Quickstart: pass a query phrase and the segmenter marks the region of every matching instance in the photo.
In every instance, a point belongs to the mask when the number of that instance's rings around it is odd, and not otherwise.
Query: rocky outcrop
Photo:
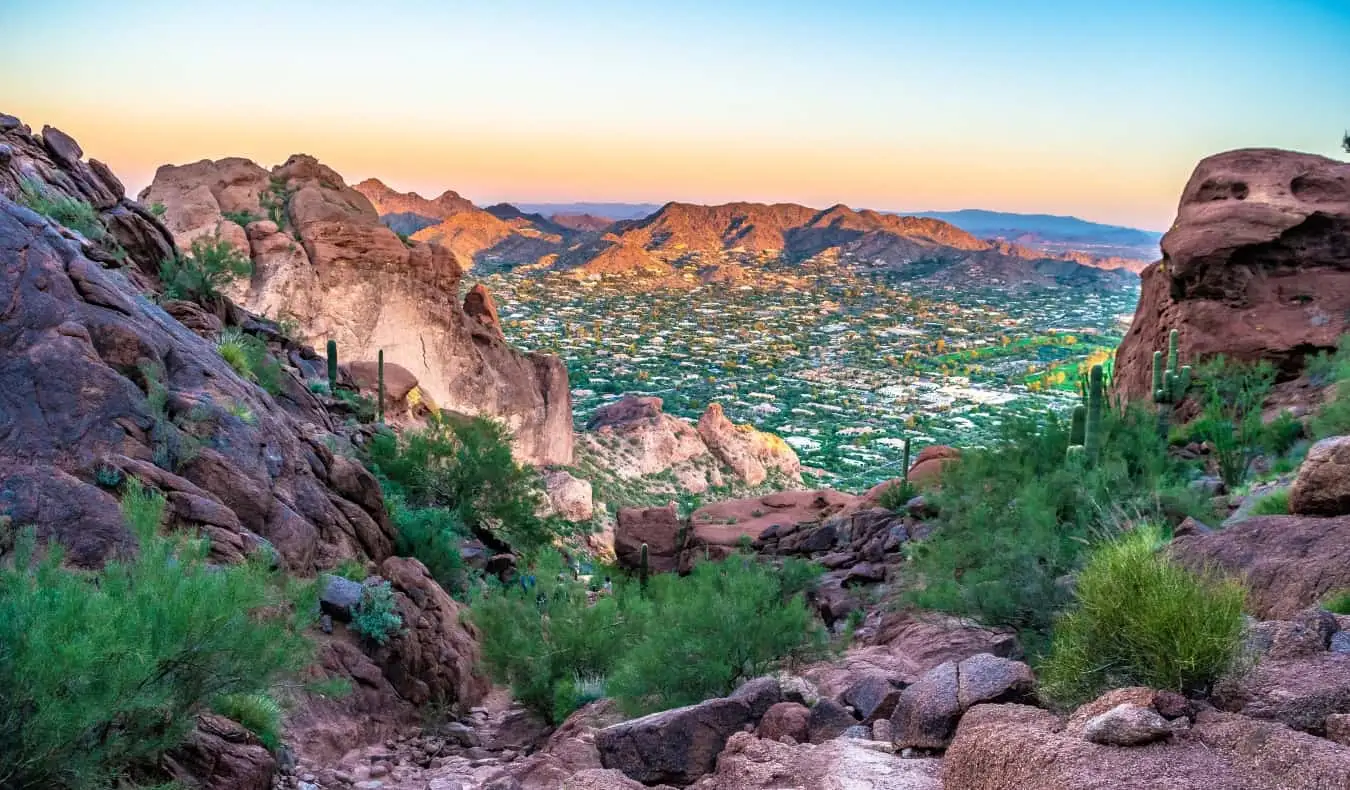
[[[897,747],[935,750],[947,747],[964,712],[977,705],[994,702],[1022,702],[1031,700],[1034,688],[1034,678],[1027,664],[986,654],[979,654],[958,662],[947,662],[932,669],[901,693],[891,719],[891,728]]]
[[[1175,224],[1162,240],[1163,260],[1143,270],[1141,298],[1130,330],[1117,352],[1113,385],[1117,393],[1133,401],[1151,396],[1152,354],[1166,349],[1169,332],[1178,330],[1181,355],[1188,362],[1219,353],[1238,360],[1272,360],[1285,380],[1300,375],[1305,358],[1323,349],[1334,349],[1340,336],[1350,328],[1350,246],[1344,243],[1350,231],[1350,165],[1322,157],[1272,149],[1246,149],[1215,155],[1200,162],[1182,194]]]
[[[1247,608],[1256,617],[1272,619],[1289,618],[1317,603],[1332,591],[1350,588],[1350,517],[1316,518],[1290,516],[1251,517],[1218,532],[1185,534],[1172,540],[1171,551],[1182,563],[1194,568],[1216,566],[1243,579],[1249,591]]]
[[[737,476],[751,486],[762,484],[773,471],[790,480],[800,480],[800,463],[794,451],[779,437],[773,434],[761,432],[749,425],[736,425],[727,419],[719,403],[713,402],[698,420],[698,433],[711,452],[734,471]]]
[[[765,483],[772,473],[787,486],[801,483],[800,464],[794,451],[776,435],[759,431],[748,425],[733,425],[725,416],[719,404],[710,405],[696,425],[663,412],[660,397],[629,395],[597,408],[578,439],[589,459],[623,481],[667,472],[674,477],[675,489],[700,494],[710,487],[736,483],[755,487]]]
[[[606,727],[597,733],[596,742],[604,767],[620,770],[628,776],[645,784],[665,783],[683,786],[691,783],[714,769],[718,757],[729,737],[751,721],[750,708],[744,700],[720,697],[691,706],[661,712]]]
[[[164,205],[164,221],[180,244],[214,232],[251,253],[255,268],[251,281],[233,294],[244,307],[297,322],[304,338],[317,344],[336,339],[341,358],[371,360],[383,348],[387,362],[405,367],[438,406],[458,412],[500,418],[511,430],[518,459],[535,464],[566,464],[572,461],[571,405],[565,367],[556,356],[519,353],[504,342],[484,290],[474,290],[466,306],[456,302],[463,268],[453,253],[438,244],[406,243],[382,223],[367,197],[345,185],[340,175],[309,156],[297,155],[269,172],[246,160],[234,159],[161,167],[141,201]]]
[[[291,366],[275,396],[237,374],[217,353],[213,343],[194,333],[142,294],[149,282],[135,268],[106,268],[85,255],[90,247],[32,212],[0,196],[0,287],[10,306],[0,327],[0,426],[0,483],[11,518],[67,545],[72,563],[94,566],[130,541],[113,498],[99,483],[132,475],[166,493],[174,526],[207,533],[216,558],[235,561],[267,542],[290,569],[311,572],[359,555],[381,560],[391,551],[392,535],[377,483],[365,469],[330,450],[323,440],[335,426]],[[55,190],[71,189],[91,177],[84,169],[54,168],[42,145],[19,128],[0,134],[13,153],[3,171],[8,184],[24,173]],[[133,211],[120,217],[131,237],[152,238],[163,231],[153,219]],[[307,364],[302,351],[274,340],[274,349],[291,363]],[[130,258],[137,265],[152,272],[159,262]],[[125,203],[115,201],[107,212],[127,211]]]
[[[1291,730],[1282,725],[1214,711],[1200,712],[1190,726],[1185,718],[1176,719],[1173,736],[1144,745],[1114,746],[1090,742],[1082,732],[1067,731],[1053,713],[1022,705],[978,705],[965,714],[943,761],[941,776],[944,790],[1004,790],[1008,788],[1037,788],[1043,790],[1150,790],[1162,786],[1184,790],[1316,790],[1350,784],[1350,750],[1320,738]]]
[[[1310,448],[1289,491],[1289,508],[1291,513],[1310,516],[1333,516],[1350,515],[1350,436],[1337,436],[1320,440]]]
[[[588,481],[579,479],[564,470],[555,470],[544,473],[544,488],[549,501],[549,511],[571,522],[580,522],[589,521],[594,515],[592,484]]]
[[[928,488],[940,482],[943,469],[948,465],[960,458],[960,451],[953,447],[942,445],[927,446],[919,453],[908,472],[908,480],[919,489]]]
[[[269,790],[272,786],[272,778],[277,766],[277,760],[256,737],[243,726],[224,717],[212,714],[201,714],[187,742],[172,753],[166,760],[169,772],[179,782],[199,790]]]

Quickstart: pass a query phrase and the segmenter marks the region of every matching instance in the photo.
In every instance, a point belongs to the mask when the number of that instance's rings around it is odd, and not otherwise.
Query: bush
[[[238,329],[232,328],[223,331],[217,342],[217,350],[221,357],[240,375],[251,380],[253,377],[247,340],[248,336]]]
[[[399,496],[390,496],[386,504],[397,533],[396,552],[401,556],[412,556],[422,562],[440,586],[456,597],[461,597],[467,590],[467,582],[458,545],[469,533],[452,509],[439,507],[411,508]]]
[[[251,223],[257,221],[261,218],[254,215],[246,210],[233,212],[222,212],[222,215],[225,219],[245,228]]]
[[[0,569],[0,787],[106,788],[157,776],[159,757],[182,742],[192,728],[195,715],[227,695],[261,693],[309,659],[308,643],[298,630],[307,623],[313,600],[301,602],[262,561],[222,567],[206,563],[206,541],[160,537],[157,531],[166,500],[129,480],[123,499],[123,512],[140,545],[135,558],[112,560],[96,575],[63,568],[61,547],[51,544],[45,557],[37,561],[34,531],[23,531],[12,564]]]
[[[571,529],[559,519],[542,519],[535,515],[544,498],[537,473],[514,462],[505,428],[498,423],[480,417],[452,423],[440,422],[423,431],[405,431],[399,437],[390,432],[379,433],[371,440],[368,455],[369,465],[385,481],[387,493],[401,496],[409,506],[449,509],[462,524],[494,549],[508,546],[525,554],[550,544],[555,538]]]
[[[914,487],[907,479],[892,484],[883,489],[878,499],[878,505],[883,508],[895,512],[903,510],[906,505],[917,493]]]
[[[942,487],[934,495],[941,515],[936,529],[922,542],[911,544],[910,555],[922,585],[908,596],[919,606],[977,618],[988,625],[1018,628],[1028,650],[1042,649],[1056,613],[1071,599],[1062,579],[1080,567],[1086,548],[1099,538],[1113,534],[1121,518],[1204,516],[1204,502],[1198,498],[1172,495],[1184,481],[1183,467],[1169,457],[1152,409],[1134,407],[1121,416],[1107,409],[1102,418],[1103,437],[1099,458],[1092,464],[1065,463],[1070,431],[1063,421],[1010,420],[1003,425],[1001,438],[992,448],[967,450],[958,462],[945,468]]]
[[[1064,705],[1076,705],[1114,687],[1141,685],[1188,694],[1204,693],[1232,666],[1242,643],[1245,591],[1238,582],[1210,573],[1197,575],[1175,564],[1163,552],[1163,531],[1151,526],[1142,526],[1096,550],[1077,580],[1074,607],[1056,623],[1050,654],[1039,671],[1042,694]]]
[[[1262,407],[1275,379],[1275,368],[1267,361],[1254,364],[1232,363],[1219,354],[1200,368],[1199,377],[1202,390],[1202,411],[1194,427],[1195,435],[1210,444],[1217,461],[1220,476],[1229,489],[1235,489],[1245,481],[1252,462],[1270,438],[1261,420]]]
[[[1331,612],[1340,615],[1350,615],[1350,590],[1342,590],[1331,595],[1322,607]]]
[[[236,693],[223,695],[214,700],[212,707],[215,712],[241,724],[256,736],[268,750],[274,752],[281,746],[281,725],[282,711],[280,705],[270,695],[260,692],[252,693]]]
[[[1289,499],[1290,493],[1288,489],[1283,489],[1262,497],[1252,508],[1250,514],[1255,516],[1266,515],[1286,515],[1290,514],[1289,505]]]
[[[396,608],[392,588],[388,581],[375,584],[364,585],[360,599],[353,611],[351,623],[354,631],[364,639],[376,645],[385,645],[392,636],[401,632],[403,624],[402,619]]]
[[[530,573],[536,582],[494,587],[471,604],[472,619],[481,631],[484,662],[497,681],[509,684],[516,699],[557,724],[587,700],[606,693],[616,698],[627,713],[634,714],[678,706],[731,692],[739,683],[791,659],[818,656],[829,642],[823,628],[811,615],[800,592],[790,594],[782,580],[812,577],[797,561],[783,575],[742,555],[699,564],[688,578],[665,573],[650,580],[645,594],[637,581],[615,577],[612,593],[590,603],[582,583],[573,580],[560,554],[544,551]]]
[[[221,298],[220,289],[237,279],[252,274],[252,262],[246,255],[218,236],[193,240],[188,254],[177,253],[161,262],[159,273],[164,297],[198,302],[203,304],[215,302]]]
[[[96,210],[88,202],[60,195],[50,195],[44,185],[40,182],[25,178],[21,183],[17,202],[32,210],[49,218],[61,225],[79,233],[90,241],[99,241],[107,234]]]

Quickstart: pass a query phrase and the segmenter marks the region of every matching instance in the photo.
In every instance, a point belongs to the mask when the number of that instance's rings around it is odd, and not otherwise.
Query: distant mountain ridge
[[[1120,267],[1118,262],[983,238],[937,217],[901,215],[839,205],[821,209],[790,203],[771,204],[740,202],[712,205],[670,202],[642,215],[614,221],[600,212],[635,214],[644,204],[498,204],[483,209],[450,190],[433,200],[394,191],[373,178],[355,186],[375,207],[385,224],[416,241],[438,242],[475,266],[506,268],[521,266],[570,272],[579,277],[626,276],[686,285],[700,281],[751,282],[756,264],[774,258],[801,262],[823,254],[860,267],[898,269],[920,261],[934,265],[912,271],[933,278],[981,277],[997,283],[1112,282],[1095,271]],[[570,214],[552,209],[589,210]]]
[[[979,209],[962,209],[953,211],[932,211],[908,213],[908,215],[940,219],[981,237],[1002,240],[1072,259],[1092,257],[1104,260],[1119,259],[1119,265],[1137,271],[1160,256],[1159,245],[1163,233],[1128,227],[1093,222],[1070,216],[1002,212]]]

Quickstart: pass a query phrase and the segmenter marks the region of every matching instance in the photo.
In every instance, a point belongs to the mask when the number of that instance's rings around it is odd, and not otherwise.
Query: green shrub
[[[397,495],[388,497],[386,504],[397,533],[396,552],[401,556],[412,556],[422,562],[440,586],[458,598],[466,591],[466,578],[458,545],[469,533],[452,509],[440,507],[411,508]]]
[[[1286,515],[1290,514],[1289,505],[1289,499],[1290,493],[1288,489],[1282,489],[1262,497],[1253,507],[1250,511],[1251,515]]]
[[[916,495],[916,491],[911,483],[906,480],[895,482],[883,489],[878,499],[879,506],[893,512],[897,512],[904,509],[905,505]]]
[[[276,751],[281,745],[282,708],[269,694],[261,692],[226,694],[216,698],[211,705],[214,711],[242,725],[255,735],[271,751]]]
[[[527,553],[552,543],[555,538],[570,531],[570,527],[558,519],[541,519],[535,514],[544,498],[537,473],[513,460],[506,430],[501,424],[480,417],[452,423],[438,423],[423,431],[406,431],[397,436],[390,432],[380,432],[369,443],[368,464],[385,482],[388,493],[401,496],[410,507],[447,508],[471,531],[495,549],[507,544],[517,551]]]
[[[332,570],[331,573],[342,578],[359,583],[364,582],[369,575],[366,570],[366,564],[357,559],[351,558],[345,560]]]
[[[384,645],[392,636],[396,635],[402,630],[403,622],[395,604],[391,585],[388,581],[375,584],[365,585],[360,599],[352,614],[352,629],[363,638],[377,645]]]
[[[217,350],[220,355],[237,373],[246,378],[253,379],[253,374],[251,369],[247,338],[250,337],[237,328],[223,330],[217,342]]]
[[[1282,456],[1289,452],[1304,436],[1304,425],[1287,410],[1281,412],[1275,419],[1263,426],[1259,443],[1262,449],[1273,456]]]
[[[33,530],[23,531],[12,563],[0,568],[0,787],[102,789],[157,778],[160,756],[182,742],[192,728],[195,715],[225,695],[261,693],[308,660],[309,644],[300,632],[314,603],[312,597],[302,602],[262,560],[238,566],[217,566],[206,562],[207,542],[163,537],[156,534],[166,501],[129,480],[123,499],[123,513],[140,546],[134,558],[112,560],[96,575],[62,568],[62,549],[54,544],[39,561]]]
[[[1138,685],[1190,694],[1203,693],[1232,666],[1242,643],[1245,590],[1235,581],[1210,573],[1196,575],[1174,563],[1163,552],[1163,533],[1154,526],[1141,526],[1113,541],[1098,547],[1077,580],[1074,607],[1056,623],[1050,654],[1038,672],[1043,695],[1067,706],[1086,701],[1111,688]]]
[[[257,221],[261,218],[246,210],[233,212],[222,212],[222,216],[226,219],[242,227],[246,227],[251,223]]]
[[[651,578],[645,594],[636,581],[615,576],[612,593],[589,603],[583,584],[573,581],[560,554],[543,552],[522,583],[495,587],[472,603],[471,617],[482,633],[483,660],[495,679],[510,686],[516,699],[556,723],[598,694],[610,694],[631,714],[688,704],[731,692],[739,682],[769,670],[787,660],[817,656],[827,647],[828,636],[806,607],[801,593],[788,594],[783,578],[802,580],[819,572],[804,571],[798,561],[783,574],[740,554],[718,562],[701,562],[687,578],[665,573]]]
[[[221,297],[220,290],[238,278],[251,275],[252,263],[248,256],[218,236],[199,238],[193,241],[188,254],[178,253],[161,262],[159,273],[165,297],[204,303],[217,302]]]
[[[37,181],[26,179],[21,182],[17,202],[32,210],[49,218],[61,225],[77,232],[90,241],[100,241],[107,233],[96,210],[87,202],[57,194],[52,196],[43,184]]]
[[[1350,615],[1350,590],[1343,590],[1332,594],[1322,607],[1329,611],[1341,615]]]
[[[1065,463],[1070,427],[1062,421],[1010,420],[1004,423],[1000,440],[988,449],[970,449],[944,471],[942,488],[934,494],[940,514],[937,527],[927,539],[910,545],[909,553],[922,585],[908,595],[919,606],[976,618],[990,625],[1018,628],[1028,650],[1042,649],[1056,612],[1070,600],[1063,578],[1079,568],[1086,548],[1095,540],[1113,533],[1122,517],[1163,516],[1178,507],[1196,507],[1193,499],[1162,494],[1183,486],[1182,468],[1168,456],[1152,409],[1144,406],[1130,409],[1123,416],[1107,409],[1102,413],[1100,451],[1093,464]]]
[[[1252,461],[1264,448],[1263,443],[1271,439],[1261,421],[1262,406],[1274,383],[1276,369],[1266,360],[1255,364],[1233,363],[1219,355],[1202,366],[1198,374],[1203,392],[1201,414],[1194,427],[1195,435],[1210,443],[1218,465],[1219,473],[1228,489],[1236,489],[1245,481]]]
[[[157,218],[161,218],[165,215],[167,208],[165,204],[161,202],[155,202],[148,209],[152,216]]]
[[[258,336],[246,333],[236,328],[231,328],[223,331],[217,343],[217,351],[226,362],[241,376],[257,383],[266,391],[273,395],[279,394],[282,390],[284,372],[280,364],[272,355],[265,341]]]

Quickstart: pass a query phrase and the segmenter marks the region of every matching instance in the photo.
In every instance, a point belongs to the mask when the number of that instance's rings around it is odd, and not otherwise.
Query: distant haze
[[[1350,2],[1338,0],[1132,0],[1008,2],[1004,0],[860,0],[836,4],[791,0],[686,0],[679,3],[391,0],[383,3],[248,0],[108,3],[97,0],[3,0],[0,4],[0,111],[66,130],[138,192],[160,164],[243,156],[270,167],[297,152],[312,154],[354,182],[373,175],[396,189],[434,194],[449,186],[482,206],[521,196],[547,202],[791,202],[812,206],[970,206],[1021,213],[1069,214],[1112,224],[1157,229],[1169,226],[1181,188],[1201,157],[1234,147],[1271,146],[1339,156],[1350,84]]]

